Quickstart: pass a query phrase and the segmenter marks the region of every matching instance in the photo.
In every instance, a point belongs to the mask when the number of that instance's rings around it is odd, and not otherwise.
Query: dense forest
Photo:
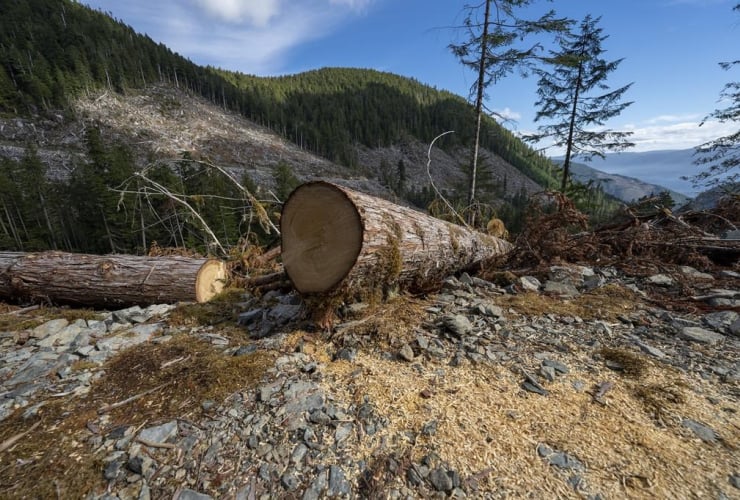
[[[76,97],[106,89],[121,93],[163,82],[200,96],[271,129],[305,149],[348,167],[357,166],[356,146],[379,147],[392,145],[409,136],[426,143],[445,130],[456,130],[438,146],[449,149],[469,143],[474,133],[473,109],[463,98],[396,75],[371,70],[326,68],[291,76],[264,78],[199,66],[107,15],[69,0],[4,0],[0,6],[0,113],[4,116],[32,116],[71,111],[70,104]],[[140,197],[119,204],[120,193],[112,192],[137,169],[125,144],[103,144],[92,127],[87,133],[88,163],[78,166],[69,180],[50,180],[31,147],[23,161],[0,160],[2,205],[0,209],[0,249],[33,249],[56,248],[83,251],[143,251],[152,240],[171,245],[193,245],[206,250],[204,236],[192,242],[197,229],[183,231],[176,210],[160,199],[161,206]],[[239,212],[239,194],[225,183],[196,181],[199,167],[194,172],[182,172],[169,166],[156,173],[170,186],[180,185],[182,195],[218,195],[229,200],[203,217],[222,229],[225,240],[234,242],[245,214]],[[483,124],[482,145],[546,188],[557,186],[553,164],[489,118]],[[494,193],[510,201],[501,211],[518,211],[525,202],[522,193]],[[431,193],[398,193],[425,208],[431,198]],[[604,204],[604,193],[594,192],[586,196],[592,205]],[[276,178],[290,174],[276,171]]]

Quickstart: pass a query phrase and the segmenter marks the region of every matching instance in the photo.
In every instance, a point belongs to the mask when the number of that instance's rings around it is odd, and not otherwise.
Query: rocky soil
[[[3,306],[0,313],[0,498],[190,499],[317,498],[740,498],[740,319],[740,273],[727,269],[705,274],[688,267],[667,268],[663,273],[635,277],[612,267],[555,266],[535,275],[501,274],[495,283],[465,274],[449,278],[439,293],[421,297],[397,296],[381,304],[344,304],[338,324],[330,331],[315,331],[304,302],[289,290],[252,294],[240,291],[208,304],[160,305],[109,312]]]

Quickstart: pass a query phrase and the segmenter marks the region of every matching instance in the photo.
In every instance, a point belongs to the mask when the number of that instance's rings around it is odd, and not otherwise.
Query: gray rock
[[[683,327],[679,333],[679,337],[685,340],[701,343],[710,344],[714,344],[725,339],[724,336],[715,332],[698,327]]]
[[[327,496],[332,497],[341,497],[348,496],[351,492],[351,484],[346,480],[344,471],[339,467],[335,465],[331,465],[329,472],[329,480],[327,492]]]
[[[576,458],[564,452],[557,450],[555,450],[542,443],[537,446],[537,453],[548,461],[549,464],[562,469],[568,469],[578,471],[585,471],[585,465]]]
[[[410,362],[414,360],[414,353],[412,349],[408,344],[404,344],[400,350],[398,354],[399,354],[400,359]]]
[[[261,308],[257,308],[246,312],[240,313],[237,320],[237,324],[241,326],[249,326],[257,321],[262,319],[266,315],[266,311]]]
[[[290,468],[285,471],[281,477],[281,485],[288,491],[293,491],[299,487],[300,481],[295,470]]]
[[[314,479],[309,487],[304,493],[302,500],[318,500],[321,496],[323,492],[327,489],[328,485],[328,471],[324,470],[320,470],[316,475]]]
[[[439,467],[432,470],[429,475],[429,480],[434,488],[438,491],[442,491],[446,492],[450,491],[454,488],[453,481],[446,469],[442,467]]]
[[[182,489],[178,497],[178,500],[214,500],[210,495],[205,494],[189,489]]]
[[[303,305],[278,304],[268,312],[268,317],[276,323],[280,325],[287,323],[298,318],[304,310]]]
[[[38,339],[43,339],[60,331],[64,328],[68,326],[69,322],[65,319],[61,318],[62,319],[54,319],[47,322],[34,328],[31,333],[31,337]]]
[[[165,443],[167,440],[176,435],[178,428],[177,421],[174,420],[161,425],[144,429],[139,434],[139,438],[145,441],[156,443]]]
[[[659,349],[639,340],[635,342],[638,347],[644,352],[659,359],[662,359],[666,357],[666,354]]]
[[[544,286],[544,293],[557,296],[563,298],[574,298],[580,295],[580,294],[574,285],[569,283],[565,283],[557,281],[548,280]]]
[[[540,368],[540,373],[544,378],[550,382],[553,382],[556,378],[556,371],[553,367],[545,365]]]
[[[441,324],[451,332],[459,337],[467,336],[472,330],[473,326],[467,317],[458,314],[456,315],[445,315],[440,320]]]
[[[710,274],[701,272],[694,268],[689,266],[681,266],[680,269],[682,273],[686,276],[694,279],[709,280],[714,280],[714,277]]]
[[[343,445],[345,440],[350,437],[354,429],[353,423],[343,423],[338,425],[335,431],[335,435],[334,436],[335,442],[338,447]]]
[[[735,473],[731,475],[730,475],[728,479],[729,483],[734,487],[738,489],[740,489],[740,474],[736,473]]]
[[[694,432],[703,442],[713,443],[717,441],[718,436],[714,430],[709,427],[705,425],[690,419],[683,419],[682,424],[683,426],[688,428]]]
[[[651,284],[658,286],[663,286],[668,287],[674,285],[674,280],[670,276],[663,274],[656,274],[648,277],[646,281]]]
[[[702,319],[704,323],[718,333],[726,334],[731,333],[731,330],[733,323],[737,322],[740,317],[737,312],[731,311],[720,311],[706,314]]]
[[[729,333],[734,336],[739,337],[740,337],[740,317],[739,319],[735,321],[730,325],[729,329]]]
[[[82,330],[78,324],[71,324],[57,332],[47,336],[38,342],[38,347],[55,347],[57,346],[62,349],[66,349],[75,339],[79,335]]]
[[[519,282],[523,290],[527,291],[538,292],[542,285],[540,281],[536,277],[530,276],[523,276],[519,278]]]
[[[551,367],[557,371],[563,374],[569,374],[569,368],[564,364],[558,361],[546,358],[541,361],[543,366]]]

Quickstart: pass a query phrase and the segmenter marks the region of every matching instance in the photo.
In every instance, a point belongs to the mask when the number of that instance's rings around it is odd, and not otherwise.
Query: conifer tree
[[[546,61],[552,68],[539,68],[534,71],[539,76],[538,89],[539,100],[535,103],[539,108],[534,121],[549,120],[549,124],[538,127],[539,133],[527,136],[527,141],[538,142],[549,137],[553,140],[552,147],[565,147],[561,187],[563,193],[567,186],[571,159],[577,156],[585,160],[598,156],[603,158],[606,151],[620,151],[635,145],[626,139],[632,133],[611,130],[602,128],[608,120],[618,115],[633,102],[621,102],[624,93],[631,87],[632,83],[610,91],[605,79],[616,69],[623,59],[608,61],[603,58],[602,42],[608,38],[597,25],[600,19],[587,15],[580,24],[578,33],[568,32],[559,37],[559,51],[551,51]]]
[[[708,187],[722,185],[731,186],[740,180],[740,175],[738,171],[740,167],[740,126],[734,132],[698,146],[695,151],[695,165],[706,165],[706,170],[690,178],[695,186],[704,185]],[[740,123],[740,81],[734,81],[726,84],[720,94],[721,100],[729,103],[726,108],[716,110],[706,117],[700,125],[704,124],[710,119],[715,119],[723,123]],[[729,70],[736,66],[740,67],[740,59],[735,61],[719,63],[723,70]],[[740,14],[740,2],[732,8]]]
[[[463,26],[468,36],[467,40],[459,44],[450,44],[449,48],[464,66],[476,71],[477,77],[472,89],[475,93],[475,137],[469,174],[468,203],[471,207],[475,203],[478,157],[481,139],[481,125],[487,89],[501,79],[518,69],[523,73],[537,58],[542,48],[539,42],[531,39],[531,35],[564,31],[570,23],[567,19],[558,19],[552,10],[537,19],[526,19],[521,16],[519,11],[533,4],[536,0],[486,0],[483,4],[466,7],[467,13]],[[484,11],[482,20],[478,18],[481,7]]]

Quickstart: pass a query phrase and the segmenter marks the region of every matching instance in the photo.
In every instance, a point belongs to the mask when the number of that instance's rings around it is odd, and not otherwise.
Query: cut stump
[[[58,252],[36,253],[0,253],[0,300],[16,301],[46,302],[103,308],[184,301],[206,302],[222,291],[228,277],[225,262],[213,259],[172,256],[152,257],[116,254],[106,256]]]
[[[285,269],[295,288],[303,294],[318,294],[340,290],[353,294],[376,293],[396,286],[412,291],[425,291],[439,287],[444,279],[451,274],[473,267],[482,260],[508,252],[513,246],[504,240],[437,219],[417,211],[331,183],[320,181],[304,184],[295,189],[284,204],[281,217],[282,257]]]

